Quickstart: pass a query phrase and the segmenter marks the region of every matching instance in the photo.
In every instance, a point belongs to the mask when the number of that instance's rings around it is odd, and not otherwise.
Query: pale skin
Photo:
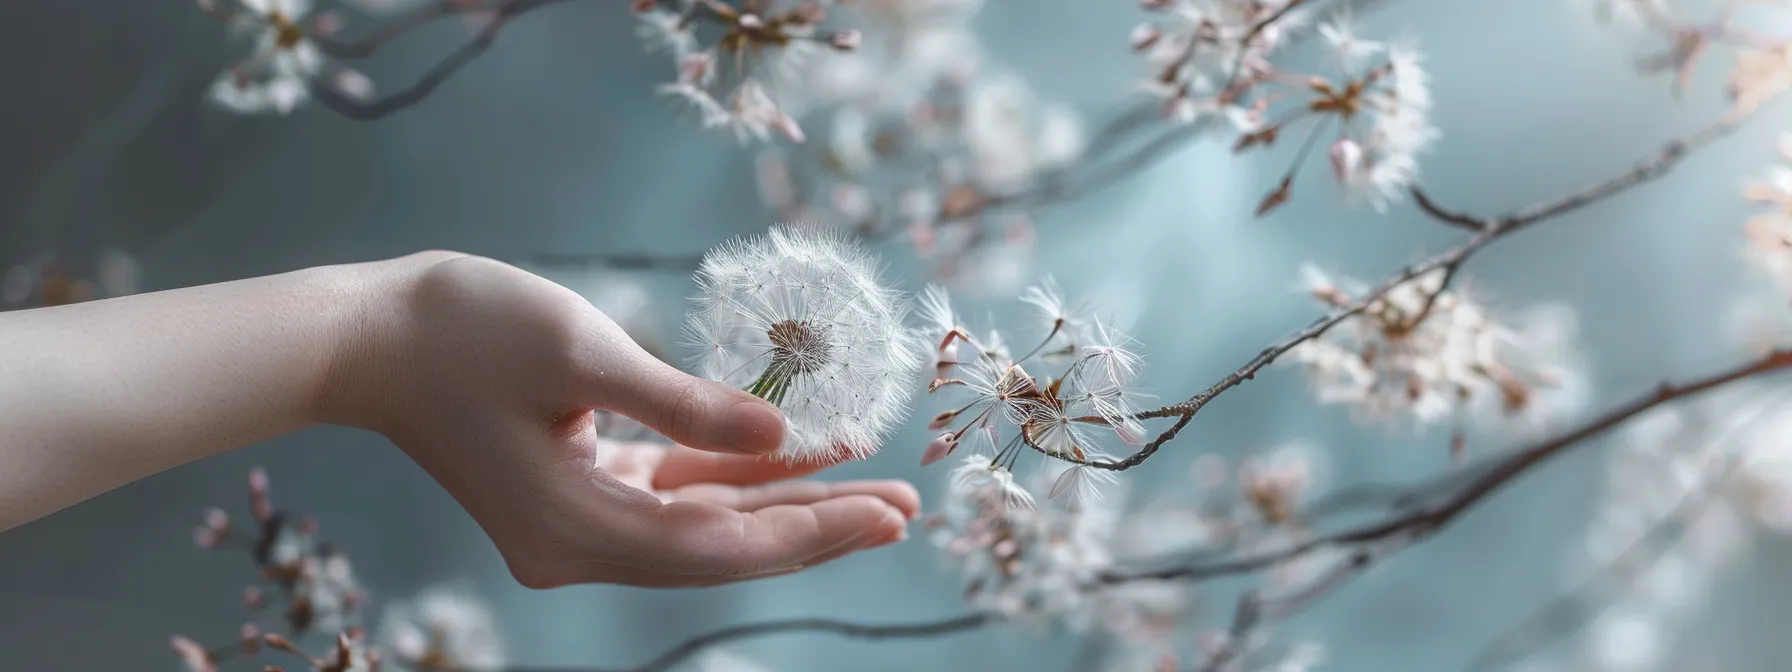
[[[536,589],[596,582],[662,587],[707,585],[782,574],[903,539],[921,504],[913,487],[901,481],[820,482],[788,480],[820,469],[772,461],[784,430],[776,408],[742,391],[688,375],[648,355],[609,319],[576,294],[537,276],[493,260],[447,252],[426,252],[386,261],[314,268],[278,275],[0,315],[0,532],[133,481],[202,458],[324,423],[371,429],[389,438],[442,485],[489,535],[519,583]],[[594,408],[635,418],[681,445],[621,444],[597,438],[592,421]]]

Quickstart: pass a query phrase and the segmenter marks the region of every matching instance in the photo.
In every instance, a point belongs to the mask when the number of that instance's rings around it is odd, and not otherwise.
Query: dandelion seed
[[[1100,501],[1102,497],[1100,487],[1118,482],[1118,478],[1113,472],[1084,465],[1077,465],[1064,470],[1054,482],[1048,496],[1053,499],[1063,498],[1067,505],[1075,509],[1079,509],[1091,503]]]

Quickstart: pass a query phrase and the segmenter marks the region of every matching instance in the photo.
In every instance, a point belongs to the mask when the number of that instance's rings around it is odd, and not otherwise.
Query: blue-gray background
[[[687,253],[770,222],[754,198],[746,152],[681,124],[648,90],[670,67],[639,52],[619,2],[572,3],[509,27],[495,50],[421,106],[377,123],[357,123],[311,108],[285,119],[233,117],[201,103],[201,90],[230,58],[218,26],[182,0],[5,2],[0,43],[0,265],[21,261],[47,246],[121,245],[141,260],[148,289],[170,288],[441,247],[511,259],[535,252]],[[822,615],[904,621],[959,612],[957,582],[921,538],[794,576],[724,588],[667,592],[603,586],[535,592],[515,586],[480,529],[422,472],[376,434],[321,427],[167,472],[0,536],[0,670],[171,670],[168,634],[230,633],[248,567],[195,550],[187,539],[205,505],[241,506],[243,474],[257,463],[271,469],[279,501],[313,511],[379,594],[399,596],[438,581],[464,577],[492,599],[519,662],[615,665],[637,662],[697,631],[759,618]],[[1139,316],[1135,332],[1150,356],[1150,388],[1169,399],[1200,389],[1315,313],[1291,287],[1302,259],[1373,279],[1460,236],[1397,205],[1385,216],[1337,207],[1319,170],[1308,172],[1294,202],[1261,221],[1248,213],[1287,162],[1286,150],[1244,161],[1215,145],[1192,145],[1135,180],[1041,215],[1042,265],[1074,292]],[[1559,0],[1393,0],[1365,21],[1365,33],[1417,36],[1429,54],[1443,140],[1423,163],[1426,187],[1453,206],[1492,214],[1619,171],[1648,149],[1717,115],[1720,71],[1709,67],[1684,103],[1672,100],[1665,79],[1636,76],[1620,48],[1597,38],[1581,10]],[[1602,406],[1660,379],[1725,363],[1724,307],[1745,278],[1739,267],[1740,180],[1769,161],[1788,113],[1772,109],[1749,130],[1690,161],[1666,182],[1509,239],[1467,268],[1505,306],[1559,298],[1579,309]],[[1593,449],[1527,479],[1434,540],[1393,559],[1287,628],[1328,644],[1332,671],[1454,670],[1491,634],[1555,593],[1566,545],[1577,543],[1603,476]],[[1217,401],[1164,455],[1126,477],[1141,489],[1186,487],[1189,459],[1207,450],[1235,454],[1303,437],[1331,450],[1335,481],[1418,478],[1446,465],[1444,436],[1401,437],[1353,426],[1339,409],[1314,407],[1296,374],[1268,374]],[[1141,72],[1123,46],[1137,9],[1116,2],[991,2],[976,23],[993,52],[1032,78],[1039,91],[1099,116]],[[930,641],[868,643],[805,635],[751,642],[738,649],[777,670],[1063,670],[1077,649],[1070,638],[993,630]],[[1788,617],[1785,544],[1770,541],[1688,637],[1717,652],[1708,669],[1780,669],[1792,645],[1774,624]],[[937,496],[943,471],[914,466],[924,435],[914,426],[878,456],[828,477],[907,477]],[[446,26],[396,46],[370,69],[377,81],[401,81],[460,36]],[[651,278],[661,319],[677,320],[688,281],[674,272]],[[884,251],[898,274],[917,277],[901,248]]]

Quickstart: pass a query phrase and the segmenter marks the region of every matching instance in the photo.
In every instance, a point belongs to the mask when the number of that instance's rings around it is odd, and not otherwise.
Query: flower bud
[[[959,344],[955,339],[941,345],[938,349],[936,355],[936,373],[943,376],[946,371],[959,363],[958,356]]]
[[[948,432],[940,435],[928,444],[921,459],[921,466],[926,466],[945,458],[951,454],[958,444],[958,439],[956,433]]]
[[[764,27],[763,21],[757,14],[747,13],[739,16],[737,20],[737,24],[740,28],[748,30],[757,30]]]
[[[955,410],[943,412],[935,416],[929,424],[928,429],[932,431],[937,431],[943,429],[954,421],[959,412]]]
[[[261,645],[261,631],[255,623],[244,623],[239,630],[240,647],[244,655],[254,655],[259,652]]]

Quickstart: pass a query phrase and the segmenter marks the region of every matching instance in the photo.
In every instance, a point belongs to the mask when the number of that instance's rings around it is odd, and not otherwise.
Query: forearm
[[[200,458],[295,431],[323,418],[325,397],[381,319],[392,293],[391,262],[308,269],[291,273],[68,306],[0,314],[0,530],[4,530],[140,478]]]

